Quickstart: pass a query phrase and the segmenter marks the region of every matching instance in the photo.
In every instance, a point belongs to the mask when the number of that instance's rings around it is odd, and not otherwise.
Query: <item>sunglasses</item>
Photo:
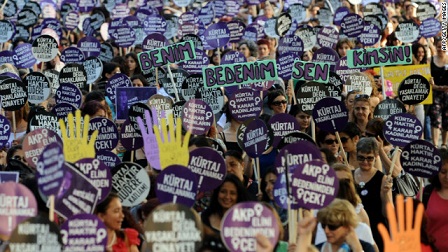
[[[358,155],[357,157],[357,161],[362,162],[366,160],[369,162],[372,162],[373,161],[375,157],[373,156],[369,156],[365,157],[365,156]]]
[[[359,94],[355,95],[355,100],[365,99],[369,99],[371,97],[369,95],[365,94]]]
[[[321,223],[322,227],[322,229],[325,229],[327,226],[330,231],[334,231],[340,227],[342,226],[340,225],[333,225]]]
[[[328,140],[324,140],[324,143],[328,145],[337,144],[337,140],[335,139],[326,139]]]
[[[349,139],[350,138],[344,137],[340,137],[340,139],[342,143],[346,143]]]
[[[287,101],[285,100],[281,100],[283,101],[276,101],[272,103],[272,105],[277,106],[283,105],[287,104]]]

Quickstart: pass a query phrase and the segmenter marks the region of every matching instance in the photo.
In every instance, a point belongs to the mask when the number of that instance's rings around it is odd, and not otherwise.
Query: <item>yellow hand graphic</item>
[[[68,116],[68,121],[69,133],[67,136],[67,129],[65,123],[62,119],[59,119],[60,128],[63,141],[63,147],[65,160],[69,162],[75,162],[83,158],[95,158],[95,150],[94,146],[96,139],[98,135],[98,130],[95,130],[92,135],[90,141],[88,139],[89,123],[90,119],[88,115],[85,115],[83,125],[81,121],[81,111],[77,110],[75,113],[76,124],[75,125],[73,115],[71,112]],[[84,130],[81,130],[82,125]],[[74,133],[76,128],[76,134]]]

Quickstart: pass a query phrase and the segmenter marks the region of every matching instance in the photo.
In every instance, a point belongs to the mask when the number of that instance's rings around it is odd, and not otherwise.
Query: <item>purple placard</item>
[[[88,13],[89,12],[95,7],[96,1],[94,0],[80,0],[78,3],[78,7],[80,12]]]
[[[321,47],[336,48],[336,45],[339,39],[339,33],[334,27],[330,26],[326,27],[322,27],[317,34],[317,42]]]
[[[74,106],[68,103],[61,103],[55,105],[52,110],[52,113],[56,115],[58,119],[64,119],[66,118],[68,114],[73,113],[78,109]]]
[[[258,38],[258,33],[257,28],[248,26],[245,30],[243,35],[242,39],[256,42]]]
[[[177,165],[170,165],[161,171],[161,172],[157,177],[156,193],[157,197],[161,203],[179,203],[189,207],[193,206],[195,202],[196,194],[198,187],[198,179],[195,173],[194,173],[187,168],[183,166]]]
[[[214,4],[215,18],[221,19],[220,18],[227,14],[227,6],[225,2],[225,0],[214,0]]]
[[[437,19],[433,18],[427,18],[429,19],[425,19],[421,24],[419,28],[420,35],[424,37],[425,38],[429,38],[434,37],[440,32],[441,28],[441,24]]]
[[[184,23],[182,26],[181,25],[177,31],[177,36],[179,37],[183,37],[189,34],[198,34],[199,32],[199,23],[195,24],[196,23]]]
[[[74,63],[69,63],[71,64],[66,64],[61,70],[59,74],[59,83],[70,83],[75,85],[80,89],[81,89],[86,85],[87,81],[87,75],[86,73],[83,65]]]
[[[35,198],[32,192],[28,188],[21,184],[13,182],[7,182],[5,183],[0,183],[0,190],[2,198],[0,202],[0,223],[3,223],[0,226],[0,234],[7,236],[10,236],[12,231],[15,229],[18,224],[24,221],[29,218],[37,215],[37,203]]]
[[[195,22],[199,21],[198,15],[196,13],[188,11],[189,12],[185,12],[181,14],[178,20],[178,22],[181,26],[182,25],[185,23],[197,23]]]
[[[125,120],[130,117],[129,109],[134,105],[138,103],[147,103],[150,98],[157,93],[157,87],[117,87],[116,89],[117,95],[116,100],[116,104],[117,120]],[[136,119],[132,122],[136,123]]]
[[[302,40],[303,44],[303,51],[307,51],[312,49],[316,44],[317,40],[316,31],[311,26],[307,25],[300,25],[294,34],[295,35],[299,37]]]
[[[338,26],[340,26],[343,18],[348,14],[350,13],[350,10],[346,7],[339,7],[336,11],[334,16],[333,23]]]
[[[119,137],[118,132],[117,126],[110,120],[106,118],[92,118],[89,123],[89,136],[94,132],[92,131],[98,130],[98,134],[97,138],[95,142],[95,151],[106,150],[112,150],[117,146]]]
[[[143,51],[149,51],[158,48],[164,47],[169,45],[169,43],[165,36],[159,33],[153,33],[146,36],[143,41],[142,47]]]
[[[61,61],[66,64],[70,63],[74,63],[81,64],[85,59],[85,57],[82,51],[79,49],[75,47],[68,47],[62,51],[60,58]]]
[[[101,44],[95,37],[87,36],[78,41],[77,46],[84,54],[87,58],[92,57],[97,57],[100,55],[101,51]]]
[[[68,103],[74,106],[74,107],[79,108],[82,102],[82,93],[80,89],[75,85],[70,83],[61,83],[55,94],[55,100],[56,104],[64,103]]]
[[[230,38],[229,42],[232,43],[236,43],[240,41],[243,36],[246,26],[243,22],[236,20],[234,20],[227,23],[227,26],[230,32]]]
[[[383,131],[384,136],[388,142],[394,145],[398,146],[403,147],[413,141],[420,139],[423,132],[423,128],[420,122],[414,115],[405,113],[400,113],[391,116],[385,121]]]
[[[215,150],[211,148],[205,147],[200,147],[190,152],[190,158],[188,167],[198,178],[198,191],[205,192],[213,190],[221,184],[225,176],[227,171],[225,162],[221,154],[220,154]]]
[[[278,223],[277,218],[270,208],[258,202],[242,202],[235,205],[227,211],[222,220],[220,229],[221,231],[221,238],[227,249],[234,252],[253,251],[257,251],[256,233],[263,234],[268,239],[271,244],[277,244],[279,233],[279,226],[282,226]]]
[[[125,22],[122,22],[117,28],[113,34],[111,34],[111,37],[114,41],[119,47],[128,47],[134,44],[136,38],[134,30]]]
[[[351,13],[346,15],[342,18],[340,26],[342,27],[342,31],[347,37],[351,38],[355,38],[360,35],[363,31],[364,27],[364,21],[361,16],[357,14]]]
[[[22,144],[25,158],[29,166],[33,168],[37,167],[38,160],[41,154],[47,145],[53,143],[57,143],[62,144],[62,139],[55,131],[44,128],[39,128],[41,129],[36,129],[28,133],[24,138]]]
[[[75,165],[90,181],[98,190],[98,202],[102,201],[107,197],[110,192],[112,188],[111,178],[111,173],[109,167],[107,166],[99,160],[94,158],[84,158],[76,161]]]
[[[0,92],[1,106],[4,110],[10,111],[14,111],[18,110],[24,106],[27,102],[27,92],[25,84],[18,80],[14,78],[9,78],[1,82],[0,88]]]
[[[440,152],[434,145],[427,141],[419,139],[421,140],[416,140],[406,145],[403,150],[400,157],[400,161],[402,166],[405,171],[415,176],[426,178],[431,178],[437,175],[442,165],[442,161]]]
[[[132,87],[132,83],[128,76],[123,73],[116,73],[107,81],[106,88],[106,94],[109,98],[113,104],[116,104],[116,88],[119,87]]]
[[[395,31],[395,32],[397,39],[398,39],[404,43],[411,43],[417,40],[420,34],[418,25],[412,21],[406,21],[408,22],[403,22],[398,25]]]
[[[316,159],[322,159],[322,155],[318,147],[314,144],[310,142],[306,141],[300,141],[292,143],[287,145],[283,148],[280,151],[277,155],[275,161],[275,165],[277,174],[282,174],[286,169],[286,164],[288,165],[290,173],[293,173],[296,166],[307,162]],[[289,154],[285,155],[286,151]]]
[[[358,73],[362,71],[364,69],[356,68],[349,68],[347,64],[347,57],[345,56],[341,58],[340,59],[337,63],[335,69],[335,73],[339,75],[343,82],[345,83],[349,76],[354,73]]]
[[[6,63],[15,64],[14,61],[14,55],[15,55],[13,51],[9,51],[5,50],[1,52],[0,53],[0,65],[2,65]]]
[[[110,151],[99,150],[101,151],[97,151],[96,154],[95,158],[99,160],[103,163],[110,168],[112,168],[116,166],[121,163],[121,161],[119,157],[114,153]]]
[[[59,143],[55,142],[46,146],[39,157],[36,168],[37,174],[37,182],[39,189],[40,193],[46,196],[54,195],[58,194],[61,186],[64,179],[65,172],[64,163],[64,159],[62,147]]]
[[[323,130],[333,133],[337,131],[342,131],[345,127],[348,121],[348,112],[343,102],[335,98],[331,97],[326,97],[317,102],[313,110],[313,119],[318,127]]]
[[[15,29],[14,24],[9,21],[5,20],[0,20],[0,29],[2,32],[0,35],[0,43],[3,43],[11,39],[13,36],[15,32]]]
[[[230,95],[229,100],[229,107],[232,117],[241,122],[251,118],[256,118],[261,114],[263,106],[263,100],[260,95],[260,92],[245,88],[244,89],[240,89]]]
[[[288,198],[290,198],[291,202],[291,208],[294,209],[298,209],[299,207],[296,198],[288,195],[288,191],[286,186],[286,177],[284,173],[278,175],[273,189],[274,200],[280,207],[284,209],[288,209]],[[292,174],[289,174],[289,183],[291,180]]]
[[[99,191],[76,167],[68,163],[63,164],[64,173],[63,180],[55,199],[55,212],[59,214],[62,217],[66,219],[76,214],[83,213],[93,213],[97,204]]]
[[[77,11],[69,11],[63,18],[63,22],[66,29],[71,31],[72,30],[76,29],[78,27],[80,19],[79,14]]]
[[[313,62],[317,62],[322,63],[320,62],[325,62],[330,64],[330,71],[335,71],[336,65],[339,60],[339,56],[337,52],[331,48],[326,47],[322,47],[320,48],[314,52],[312,60]]]
[[[136,130],[136,126],[129,120],[131,119],[126,119],[126,120],[121,127],[120,135],[120,139],[122,146],[128,150],[135,150],[143,147],[144,146],[143,139],[141,133],[141,132]]]
[[[259,119],[255,119],[248,124],[244,133],[243,140],[244,145],[243,148],[249,156],[253,158],[261,156],[266,149],[267,149],[269,144],[268,129],[266,125],[263,120]]]
[[[149,16],[145,18],[145,20],[141,23],[143,24],[143,28],[146,34],[155,33],[160,33],[162,34],[166,32],[167,24],[165,18],[159,15],[152,15],[154,16]]]
[[[150,182],[148,174],[144,168],[137,164],[128,162],[123,162],[112,169],[112,186],[114,190],[118,192],[118,195],[123,206],[128,207],[136,206],[144,201],[149,193],[150,189]]]
[[[78,214],[71,217],[61,225],[61,234],[63,238],[62,240],[64,244],[64,251],[105,251],[106,249],[108,239],[107,238],[107,232],[106,226],[96,215],[90,214]]]
[[[144,225],[144,235],[150,251],[157,251],[157,249],[166,250],[177,248],[180,244],[186,251],[199,251],[203,243],[203,237],[202,235],[203,225],[199,216],[192,208],[179,204],[163,204],[156,207],[149,215]],[[160,233],[173,234],[167,239],[160,239]],[[188,238],[183,236],[188,234]]]
[[[205,6],[201,8],[198,14],[198,17],[201,22],[205,25],[209,25],[213,20],[215,17],[215,10],[214,1],[209,1]]]
[[[364,27],[363,31],[358,37],[358,41],[362,43],[365,46],[372,46],[374,45],[380,40],[381,36],[381,31],[376,25],[372,24],[365,24]]]
[[[32,52],[32,45],[28,43],[23,43],[14,48],[14,56],[13,54],[14,65],[18,68],[31,68],[37,61]]]
[[[222,47],[228,43],[230,39],[230,31],[227,26],[227,23],[223,22],[219,22],[209,26],[205,31],[204,35],[203,36],[206,40],[210,48],[204,48],[209,50],[217,48]],[[202,35],[201,38],[202,40]]]
[[[13,182],[18,183],[19,181],[19,172],[17,171],[0,171],[0,184],[3,183],[9,182]]]
[[[299,57],[303,54],[304,49],[304,45],[300,37],[295,35],[287,35],[279,39],[278,45],[278,49],[279,54],[292,53],[293,53]]]
[[[276,148],[283,137],[293,132],[296,132],[300,130],[300,127],[295,117],[285,113],[280,113],[282,114],[277,114],[271,117],[271,118],[268,123],[268,124],[272,130],[274,138],[273,139],[273,147]]]
[[[212,126],[214,119],[214,115],[210,106],[205,102],[199,99],[191,99],[185,103],[183,108],[182,115],[182,124],[185,129],[191,131],[192,134],[199,135],[205,134],[210,128]]]
[[[205,52],[197,48],[195,48],[196,59],[190,59],[190,60],[178,63],[179,67],[191,74],[202,74],[202,68],[207,67],[210,63],[210,61],[208,55],[204,53]],[[175,70],[171,71],[174,72],[174,71]]]
[[[298,205],[306,209],[319,209],[328,205],[336,198],[339,187],[339,181],[334,170],[327,164],[319,160],[313,160],[300,165],[296,168],[293,174],[291,183],[292,189],[292,194],[297,200]]]
[[[4,116],[2,115],[0,115],[0,147],[5,147],[8,143],[11,131],[11,128],[9,120]]]
[[[222,55],[221,61],[221,65],[229,64],[242,63],[247,62],[246,56],[238,51],[231,50]]]

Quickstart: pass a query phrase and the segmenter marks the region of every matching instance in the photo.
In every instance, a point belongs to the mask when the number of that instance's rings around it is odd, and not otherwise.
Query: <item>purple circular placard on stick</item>
[[[58,43],[56,39],[49,35],[42,35],[38,37],[37,37],[32,44],[32,52],[35,58],[40,61],[43,62],[48,62],[55,58],[58,52],[59,52],[58,47]]]
[[[317,34],[317,43],[322,47],[335,48],[337,43],[339,39],[339,33],[335,28],[331,26],[326,26],[328,27],[322,27]]]
[[[258,32],[256,28],[255,27],[247,26],[244,32],[242,39],[256,42],[258,37]]]
[[[279,39],[278,46],[278,51],[281,55],[286,53],[290,53],[296,55],[297,57],[301,57],[301,54],[302,56],[304,50],[304,46],[303,42],[299,36],[293,35],[287,35]]]
[[[431,178],[437,175],[442,165],[442,160],[441,155],[438,149],[434,147],[434,145],[427,141],[419,139],[421,140],[416,140],[406,145],[403,150],[400,157],[400,161],[402,166],[405,171],[415,176],[426,178]]]
[[[80,89],[75,85],[70,83],[61,83],[55,94],[55,100],[56,104],[67,103],[72,105],[78,108],[80,107],[82,100],[82,93]]]
[[[136,206],[144,201],[149,193],[150,189],[150,182],[148,174],[144,168],[137,164],[128,162],[123,162],[114,167],[111,172],[112,174],[112,186],[114,190],[118,192],[118,195],[123,206],[128,207]]]
[[[74,63],[69,63],[71,64],[66,64],[61,70],[59,74],[59,83],[70,83],[75,85],[80,89],[84,88],[87,82],[87,75],[83,65]]]
[[[135,150],[143,147],[144,146],[143,139],[141,133],[136,130],[133,123],[128,119],[123,123],[121,127],[120,138],[121,144],[128,150]]]
[[[2,64],[2,65],[6,63],[13,64],[14,66],[14,58],[13,60],[14,52],[12,51],[5,51],[7,50],[0,52],[0,64]]]
[[[419,36],[419,27],[417,24],[412,21],[409,21],[405,22],[399,23],[395,31],[395,32],[397,39],[398,39],[404,43],[411,43],[415,41],[416,41]]]
[[[116,73],[107,81],[106,90],[106,94],[114,105],[116,102],[116,88],[119,87],[132,87],[132,83],[128,76],[123,73]]]
[[[39,72],[32,72],[25,76],[24,81],[25,86],[27,87],[28,99],[29,102],[34,104],[38,104],[45,101],[49,96],[51,91],[50,87],[50,83],[47,77],[43,74]]]
[[[62,182],[64,179],[65,170],[63,166],[64,164],[64,158],[62,146],[58,142],[53,142],[44,148],[41,155],[39,156],[36,168],[37,174],[37,183],[40,191],[43,195],[48,196],[53,195],[57,195],[60,189]]]
[[[330,65],[330,71],[335,71],[336,65],[339,60],[340,59],[338,54],[334,49],[326,47],[322,47],[318,49],[313,53],[312,61],[315,62],[322,62],[329,63]]]
[[[374,117],[378,117],[383,119],[383,121],[386,121],[389,117],[389,116],[400,113],[405,113],[406,109],[404,105],[401,101],[394,99],[386,99],[382,101],[375,107],[374,113]]]
[[[209,2],[203,7],[199,10],[198,17],[201,22],[205,25],[209,25],[213,20],[215,17],[215,8],[214,1],[210,1],[212,2]]]
[[[113,150],[117,146],[119,138],[117,126],[110,120],[106,118],[92,118],[89,123],[89,136],[94,132],[92,131],[98,130],[98,134],[97,138],[95,142],[95,150],[99,151],[100,150]]]
[[[121,163],[121,161],[119,157],[114,153],[110,151],[107,151],[101,150],[96,152],[96,156],[95,158],[99,160],[103,163],[110,168],[112,168],[116,166]]]
[[[0,88],[0,92],[1,106],[4,110],[9,111],[15,111],[20,109],[26,104],[27,100],[27,91],[24,83],[18,80],[13,78],[9,78],[1,82]]]
[[[11,128],[9,120],[4,116],[2,115],[0,115],[0,147],[5,147],[8,143],[11,131]]]
[[[297,165],[302,164],[315,159],[322,159],[322,155],[318,147],[310,142],[306,141],[300,141],[289,144],[280,150],[276,157],[275,161],[275,165],[277,174],[285,173],[284,172],[286,169],[286,164],[288,165],[290,173],[294,173],[294,169]]]
[[[61,231],[62,240],[64,244],[64,251],[91,251],[98,252],[105,251],[108,239],[107,238],[107,230],[105,225],[96,215],[90,214],[77,214],[72,216],[66,221],[61,225]]]
[[[108,166],[107,166],[99,160],[94,158],[84,158],[84,159],[77,160],[75,164],[79,169],[90,181],[99,191],[98,196],[98,202],[102,201],[107,197],[110,192],[112,188],[112,182],[111,184],[112,179],[110,170]]]
[[[277,148],[280,149],[281,149],[290,144],[293,143],[300,141],[307,141],[315,145],[317,145],[316,144],[312,138],[312,137],[307,134],[306,133],[297,131],[298,132],[293,132],[281,138],[280,142],[278,144]]]
[[[82,50],[84,54],[87,58],[90,57],[97,57],[100,55],[101,51],[101,44],[95,37],[87,36],[78,41],[77,47]]]
[[[143,29],[146,34],[155,33],[159,33],[164,34],[166,31],[167,23],[164,17],[159,15],[154,15],[146,17],[142,22],[143,26]]]
[[[252,251],[256,251],[257,245],[256,239],[255,237],[257,233],[262,234],[268,239],[271,244],[277,244],[279,233],[279,224],[276,217],[270,208],[258,202],[242,202],[235,205],[226,212],[221,222],[221,238],[228,250],[235,252]]]
[[[308,209],[319,209],[328,205],[336,198],[339,187],[339,181],[334,170],[328,165],[319,160],[313,160],[300,165],[296,168],[293,174],[291,184],[293,197],[295,197],[299,206]]]
[[[117,28],[113,34],[111,34],[111,38],[113,38],[115,43],[120,47],[128,47],[134,44],[136,38],[134,30],[125,22],[122,22]]]
[[[346,15],[342,18],[340,26],[342,27],[342,31],[347,37],[351,38],[355,38],[360,35],[363,31],[364,27],[364,21],[361,16],[357,14],[351,13]]]
[[[227,23],[227,26],[230,32],[230,38],[229,42],[232,43],[236,43],[240,41],[243,36],[246,26],[243,22],[236,20],[234,20]]]
[[[81,64],[85,59],[85,57],[82,51],[79,49],[75,47],[68,47],[62,51],[60,58],[62,62],[63,62],[66,64],[70,63],[74,63]]]
[[[73,11],[73,10],[65,14],[65,15],[63,18],[63,22],[66,29],[71,31],[77,28],[79,24],[80,19],[79,14],[77,11]]]
[[[312,115],[317,127],[328,132],[332,132],[333,133],[337,131],[342,131],[345,127],[348,121],[348,112],[343,102],[335,98],[330,97],[326,97],[317,102],[313,110]]]
[[[381,37],[381,30],[376,25],[372,24],[365,24],[364,27],[363,31],[358,37],[358,41],[359,41],[365,46],[372,46],[376,44],[378,42]]]
[[[199,99],[193,99],[188,101],[184,105],[182,115],[182,124],[185,129],[192,132],[192,134],[199,135],[205,134],[209,130],[213,123],[214,119],[214,115],[211,108],[208,104],[203,101]]]
[[[58,119],[65,119],[69,113],[73,113],[78,109],[72,105],[68,103],[61,103],[55,105],[52,110],[52,113],[56,115]]]
[[[222,55],[221,61],[221,65],[229,64],[242,63],[247,62],[247,60],[243,53],[240,53],[239,51],[235,51],[231,50]]]
[[[229,100],[229,107],[232,117],[241,122],[251,118],[257,118],[261,113],[263,106],[263,100],[260,95],[260,92],[245,88],[244,89],[240,89],[230,95]]]
[[[298,123],[295,117],[285,113],[280,113],[282,114],[277,114],[271,117],[271,118],[268,123],[269,124],[273,132],[273,147],[276,149],[280,141],[284,136],[289,134],[293,132],[299,131],[300,128]]]
[[[383,131],[384,136],[388,142],[393,145],[403,147],[413,141],[420,139],[423,132],[423,128],[419,120],[413,115],[405,113],[400,113],[391,116],[385,121]]]
[[[405,104],[414,105],[418,104],[424,101],[428,97],[430,89],[430,83],[426,78],[421,75],[417,74],[412,74],[414,75],[407,76],[400,84],[398,88],[398,96],[400,100]]]
[[[191,74],[201,74],[202,76],[202,69],[208,66],[210,62],[208,55],[204,53],[205,52],[197,48],[195,48],[196,58],[187,61],[181,62],[178,64],[180,68],[184,69],[186,71]],[[175,70],[171,71],[174,72]]]
[[[210,191],[214,189],[219,186],[222,182],[225,176],[227,171],[225,162],[221,154],[220,154],[215,150],[211,148],[206,147],[202,147],[194,150],[190,153],[190,158],[188,168],[194,173],[195,173],[198,179],[198,191],[203,192]]]
[[[420,35],[424,37],[425,38],[429,38],[434,37],[440,32],[441,28],[441,23],[436,19],[432,18],[428,18],[422,22],[419,28]]]
[[[333,19],[333,23],[336,25],[340,26],[343,18],[348,14],[350,13],[350,10],[346,7],[340,7],[338,8],[337,8]]]
[[[202,245],[202,234],[203,226],[199,216],[192,208],[179,204],[172,204],[168,203],[157,206],[149,215],[144,225],[144,234],[150,251],[175,251],[180,245],[187,251],[198,251]],[[170,234],[170,237],[165,237],[168,239],[161,239],[160,233]]]
[[[55,131],[44,128],[39,128],[41,129],[36,129],[30,132],[25,136],[22,144],[24,153],[25,154],[25,158],[29,166],[33,168],[37,167],[39,157],[46,146],[50,144],[55,142],[61,144],[62,144],[62,139]]]
[[[204,34],[204,36],[207,41],[209,46],[214,49],[220,47],[222,47],[228,43],[230,39],[230,31],[227,26],[228,25],[224,22],[219,22],[209,26],[206,30]]]
[[[280,77],[285,80],[290,80],[291,78],[292,73],[292,69],[295,60],[300,60],[299,56],[295,53],[291,52],[287,52],[280,54],[277,58],[277,72],[279,76]],[[284,39],[288,37],[286,37],[281,38]]]
[[[250,157],[255,158],[261,156],[268,146],[269,137],[268,136],[268,129],[266,125],[263,120],[259,119],[255,119],[248,124],[244,133],[243,140],[243,148]]]
[[[37,203],[35,198],[32,192],[28,188],[21,184],[13,182],[5,182],[0,184],[1,199],[0,206],[0,223],[3,223],[0,226],[0,234],[7,236],[9,236],[19,223],[20,223],[31,217],[37,216]]]
[[[177,165],[171,165],[162,170],[160,174],[157,177],[156,194],[158,198],[161,203],[179,203],[184,205],[191,208],[194,204],[198,187],[198,179],[195,173],[194,173],[187,168],[183,166]]]
[[[163,34],[155,33],[153,33],[146,36],[143,41],[142,47],[143,51],[147,51],[152,50],[158,48],[164,47],[169,45],[169,43],[165,36],[161,35]]]

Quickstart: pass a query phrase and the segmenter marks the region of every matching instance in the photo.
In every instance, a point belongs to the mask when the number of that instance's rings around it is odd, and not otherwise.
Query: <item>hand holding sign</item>
[[[98,135],[98,130],[93,131],[89,142],[88,137],[88,132],[90,116],[85,115],[84,120],[83,130],[81,132],[81,111],[77,110],[75,115],[76,121],[75,125],[73,115],[71,112],[68,116],[69,135],[67,135],[67,130],[65,122],[60,118],[59,122],[61,129],[62,138],[64,143],[63,147],[65,156],[65,160],[69,162],[75,162],[82,158],[95,158],[95,150],[94,146],[96,139]],[[75,132],[75,127],[76,129],[76,135]]]
[[[387,215],[389,223],[390,236],[385,226],[381,223],[378,225],[378,229],[384,241],[384,251],[387,252],[395,251],[410,252],[414,252],[421,251],[420,239],[421,225],[424,208],[422,203],[418,205],[415,216],[415,220],[413,223],[413,217],[414,211],[412,198],[409,198],[406,203],[406,211],[404,208],[404,198],[402,195],[398,195],[396,199],[398,222],[398,224],[392,203],[387,204]],[[414,222],[414,227],[411,226]]]
[[[162,170],[168,166],[176,164],[184,166],[188,166],[189,161],[189,157],[188,144],[190,138],[191,132],[188,130],[186,134],[183,139],[181,131],[182,127],[182,123],[179,117],[175,126],[173,116],[171,113],[168,117],[169,137],[168,136],[167,121],[164,117],[161,121],[162,134],[159,129],[157,125],[153,125],[153,127],[158,145],[159,149],[159,153],[160,163]],[[177,132],[174,135],[174,129]]]
[[[145,114],[147,129],[141,117],[137,117],[137,121],[143,138],[145,155],[152,168],[159,170],[161,169],[159,154],[159,147],[157,143],[156,138],[152,129],[154,125],[159,125],[157,116],[157,112],[155,108],[152,108],[152,122],[151,117],[149,111],[145,110]]]

